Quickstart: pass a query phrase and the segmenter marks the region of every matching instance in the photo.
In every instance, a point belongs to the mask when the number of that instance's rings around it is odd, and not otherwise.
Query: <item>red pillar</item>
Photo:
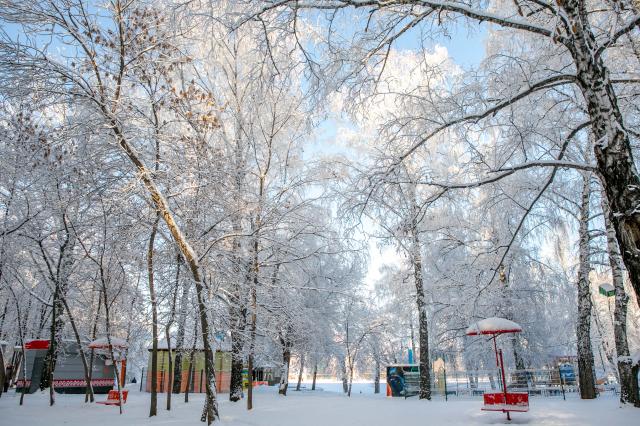
[[[505,406],[507,403],[507,390],[505,373],[504,369],[503,356],[502,349],[500,349],[498,353],[499,355],[499,361],[501,370],[502,382],[503,386],[504,402]],[[511,420],[509,411],[506,411],[507,416],[507,420]]]

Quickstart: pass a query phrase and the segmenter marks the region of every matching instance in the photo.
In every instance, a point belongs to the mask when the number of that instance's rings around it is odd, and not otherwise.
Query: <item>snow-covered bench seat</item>
[[[505,401],[505,393],[486,393],[483,395],[484,403],[482,410],[487,411],[496,411],[507,412],[511,411],[516,412],[527,412],[529,409],[529,402],[528,393],[514,392],[506,393],[506,403]]]
[[[100,401],[96,403],[98,404],[109,405],[114,405],[119,406],[120,404],[119,394],[117,390],[110,390],[106,401]],[[122,392],[123,403],[126,403],[128,394],[128,390],[124,390],[120,391]]]

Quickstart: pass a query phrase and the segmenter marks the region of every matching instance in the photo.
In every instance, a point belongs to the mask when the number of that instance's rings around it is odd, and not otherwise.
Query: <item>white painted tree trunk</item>
[[[589,245],[590,241],[588,227],[590,194],[589,177],[585,172],[583,176],[583,186],[579,230],[579,259],[578,282],[578,316],[576,326],[578,366],[580,393],[582,399],[592,399],[596,397],[595,392],[594,361],[591,339],[591,328],[592,306],[589,277],[590,268],[589,255]]]
[[[615,349],[616,347],[618,375],[621,388],[620,391],[620,402],[624,404],[629,403],[634,404],[638,402],[638,395],[634,395],[634,378],[632,374],[632,366],[627,338],[627,310],[629,298],[624,289],[624,279],[620,254],[616,238],[615,231],[609,219],[609,206],[607,200],[603,197],[602,206],[605,223],[607,239],[607,245],[612,273],[612,279],[615,290],[614,331]]]
[[[410,246],[411,254],[410,258],[412,263],[416,293],[416,301],[418,313],[419,343],[420,349],[419,364],[420,368],[419,391],[419,398],[431,400],[431,368],[429,354],[429,342],[427,312],[427,307],[425,296],[422,266],[422,260],[421,245],[418,226],[418,216],[420,212],[416,198],[415,185],[411,181],[409,195],[410,193],[411,212],[410,233],[411,239]]]

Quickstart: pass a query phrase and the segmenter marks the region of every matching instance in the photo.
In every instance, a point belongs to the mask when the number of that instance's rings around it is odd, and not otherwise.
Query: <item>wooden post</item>
[[[507,392],[506,379],[504,370],[503,357],[502,349],[501,348],[498,353],[499,355],[500,368],[501,370],[503,389],[504,399],[505,406],[507,403]],[[509,411],[506,411],[507,416],[507,420],[511,420]],[[495,338],[494,341],[495,343]]]
[[[121,377],[120,381],[126,386],[126,359],[123,359],[119,362],[121,362],[121,367],[120,374],[121,372]]]

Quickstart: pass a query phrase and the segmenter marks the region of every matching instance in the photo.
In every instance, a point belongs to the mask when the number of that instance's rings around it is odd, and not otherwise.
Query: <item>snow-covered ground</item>
[[[255,393],[255,409],[247,413],[244,403],[232,404],[226,400],[227,395],[221,395],[220,408],[222,421],[220,425],[233,426],[334,426],[463,425],[508,424],[503,413],[480,412],[481,398],[461,399],[453,397],[447,402],[439,398],[430,402],[414,399],[390,398],[371,394],[371,384],[354,384],[354,397],[348,398],[335,390],[340,387],[334,384],[322,384],[323,391],[291,391],[287,397],[279,397],[275,388],[262,388]],[[159,416],[148,419],[148,394],[139,392],[132,387],[123,415],[119,417],[117,407],[84,404],[81,395],[58,395],[55,407],[49,407],[46,393],[27,395],[23,407],[18,406],[19,399],[14,392],[3,394],[0,400],[0,425],[26,425],[30,426],[55,425],[86,426],[143,425],[198,425],[203,399],[202,395],[191,395],[189,404],[184,404],[182,395],[175,397],[172,412],[165,411],[165,396],[159,398]],[[527,413],[514,413],[512,424],[549,425],[640,425],[640,409],[630,407],[620,408],[615,397],[605,396],[593,401],[582,401],[572,394],[565,402],[559,397],[534,397],[531,401],[531,410]],[[105,395],[99,395],[98,400],[105,399]]]

